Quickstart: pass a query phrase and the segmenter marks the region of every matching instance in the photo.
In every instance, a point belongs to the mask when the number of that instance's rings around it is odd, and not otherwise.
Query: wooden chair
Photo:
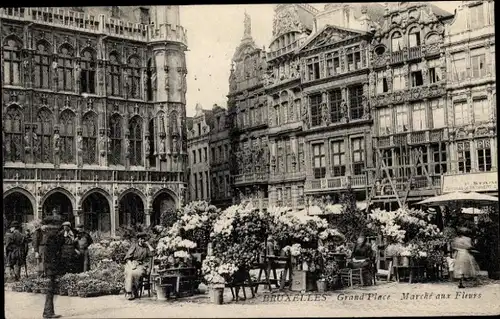
[[[150,266],[147,273],[143,276],[141,278],[139,282],[139,287],[137,287],[138,297],[142,298],[144,290],[148,290],[148,297],[151,297],[151,293],[152,287],[153,286],[151,277],[154,264],[154,257],[152,257],[150,262]]]

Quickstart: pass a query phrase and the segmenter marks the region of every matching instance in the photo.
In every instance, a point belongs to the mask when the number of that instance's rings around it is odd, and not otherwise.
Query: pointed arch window
[[[80,63],[80,69],[81,67],[80,76],[80,80],[81,92],[84,93],[95,94],[95,89],[96,65],[95,52],[89,50],[85,50],[82,55]]]
[[[155,135],[156,137],[155,130],[156,121],[153,117],[149,122],[149,128],[148,126],[149,132],[149,140],[145,142],[149,143],[149,154],[146,154],[147,158],[148,156],[149,164],[153,168],[156,164],[156,158],[154,154],[155,152]]]
[[[403,48],[403,38],[400,32],[394,32],[391,39],[391,44],[392,52],[396,52],[402,50]]]
[[[111,116],[110,123],[109,122],[111,143],[110,148],[110,164],[114,165],[118,165],[122,164],[121,156],[122,152],[122,118],[119,114],[115,114]]]
[[[148,60],[147,69],[147,74],[146,72],[147,80],[146,84],[147,88],[147,93],[146,91],[148,101],[152,101],[153,99],[152,74],[153,76],[152,60],[150,59]]]
[[[21,83],[20,76],[20,66],[21,62],[20,49],[21,46],[19,42],[12,38],[7,38],[4,43],[3,54],[4,61],[3,66],[3,83],[6,85],[18,85]]]
[[[37,46],[35,54],[35,69],[34,84],[35,88],[39,88],[48,89],[50,88],[50,80],[49,82],[50,74],[50,46],[46,43],[40,42]]]
[[[131,119],[129,124],[130,138],[130,146],[131,150],[130,155],[130,165],[137,166],[142,165],[142,138],[143,140],[142,133],[142,118],[136,116]]]
[[[82,133],[83,141],[83,164],[97,164],[97,151],[96,153],[97,145],[97,125],[98,127],[97,119],[97,115],[93,112],[88,112],[83,119],[83,135]]]
[[[170,121],[169,130],[171,135],[173,134],[177,134],[179,133],[177,119],[178,116],[176,111],[174,111],[170,113]]]
[[[44,108],[38,112],[37,119],[37,132],[39,144],[36,148],[35,157],[37,162],[48,163],[52,163],[52,144],[51,142],[53,125],[52,127],[52,113],[48,109]]]
[[[74,51],[69,45],[65,45],[60,48],[59,53],[57,66],[58,78],[58,90],[63,91],[74,91],[73,61],[74,55]]]
[[[23,122],[23,118],[21,110],[18,106],[10,106],[4,115],[5,119],[4,130],[5,134],[3,143],[5,143],[5,151],[6,161],[13,162],[23,161],[23,134],[22,130]]]
[[[128,93],[131,98],[136,99],[140,99],[141,96],[140,91],[140,83],[141,75],[140,62],[137,56],[133,56],[128,59],[127,79]]]
[[[107,85],[108,95],[115,96],[121,96],[121,63],[118,55],[115,51],[109,55],[108,73],[107,71],[108,78]]]
[[[74,143],[75,135],[75,114],[68,110],[61,112],[59,121],[60,125],[60,162],[68,164],[74,163],[75,155],[74,149],[75,149]]]

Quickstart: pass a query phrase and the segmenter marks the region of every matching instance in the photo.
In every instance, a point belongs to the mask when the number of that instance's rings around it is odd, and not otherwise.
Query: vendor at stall
[[[363,282],[368,285],[372,285],[373,272],[375,271],[374,266],[374,259],[375,254],[371,244],[368,241],[365,235],[361,234],[358,238],[355,246],[352,252],[352,260],[349,266],[353,269],[357,269],[361,268],[365,270],[363,274]]]
[[[151,245],[147,240],[147,233],[139,233],[137,236],[137,242],[132,245],[124,258],[126,262],[125,269],[125,280],[124,285],[128,300],[132,300],[138,297],[138,291],[141,278],[150,272],[150,259],[152,258],[154,250]]]

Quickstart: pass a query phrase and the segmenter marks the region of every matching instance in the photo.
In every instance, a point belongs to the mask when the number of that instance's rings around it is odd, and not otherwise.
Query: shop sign
[[[454,192],[479,192],[498,191],[498,177],[497,172],[487,172],[485,173],[476,173],[453,175],[446,175],[442,176],[442,194]]]

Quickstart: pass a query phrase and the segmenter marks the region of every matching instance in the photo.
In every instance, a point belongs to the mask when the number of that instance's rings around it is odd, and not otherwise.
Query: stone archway
[[[128,192],[123,195],[119,201],[119,205],[118,210],[119,221],[118,225],[121,227],[132,226],[139,224],[145,224],[145,211],[144,213],[145,204],[143,200],[139,195],[134,192]]]
[[[151,225],[159,225],[162,219],[162,215],[171,212],[175,212],[176,208],[176,202],[173,196],[169,192],[163,191],[156,195],[153,201],[152,209],[151,214]]]
[[[108,199],[101,193],[97,191],[90,192],[83,200],[82,205],[83,223],[86,230],[90,231],[111,232],[111,218],[110,205]]]
[[[42,218],[56,214],[60,215],[63,221],[69,221],[75,227],[75,218],[73,212],[74,208],[71,199],[67,195],[62,192],[56,190],[45,198],[42,205]]]
[[[4,196],[3,203],[4,215],[7,225],[3,225],[8,227],[11,222],[16,221],[20,223],[25,223],[34,220],[34,208],[32,202],[28,196],[19,191],[13,191]]]

